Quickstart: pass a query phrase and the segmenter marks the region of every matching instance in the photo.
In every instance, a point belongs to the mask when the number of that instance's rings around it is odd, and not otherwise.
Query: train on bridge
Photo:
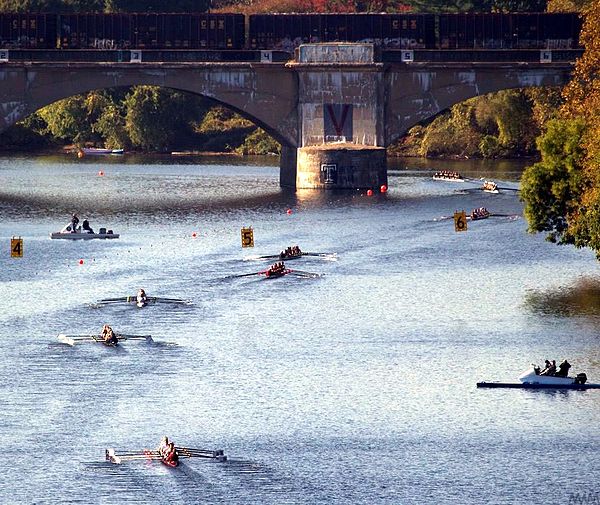
[[[444,50],[580,49],[579,37],[582,21],[578,13],[468,13],[446,14],[406,13],[402,14],[263,14],[246,16],[234,13],[214,14],[135,13],[121,14],[34,14],[0,13],[0,49],[70,49],[125,50],[129,49],[234,50],[278,50],[291,52],[302,43],[341,42],[364,42],[373,43],[383,49]]]

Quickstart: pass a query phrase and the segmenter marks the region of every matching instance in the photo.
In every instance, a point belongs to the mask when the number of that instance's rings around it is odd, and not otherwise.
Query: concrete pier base
[[[336,143],[298,148],[297,155],[296,189],[376,189],[387,182],[386,149],[382,147],[376,147]]]
[[[297,161],[297,148],[284,145],[281,146],[280,163],[280,186],[284,188],[296,188]]]

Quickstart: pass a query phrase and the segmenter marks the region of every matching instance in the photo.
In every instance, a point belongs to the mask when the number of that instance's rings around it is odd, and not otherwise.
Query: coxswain
[[[140,288],[137,294],[136,300],[138,304],[142,305],[146,305],[147,301],[147,296],[144,289]]]
[[[76,233],[77,231],[77,226],[79,222],[79,220],[76,214],[74,213],[72,214],[71,223],[71,233]]]

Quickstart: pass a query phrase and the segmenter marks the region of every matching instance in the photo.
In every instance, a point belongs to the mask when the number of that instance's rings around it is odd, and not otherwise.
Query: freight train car
[[[435,15],[431,14],[262,14],[249,16],[248,45],[250,49],[277,49],[290,51],[304,43],[335,42],[365,42],[374,43],[379,46],[399,49],[434,48],[435,40]]]
[[[45,49],[56,48],[57,40],[57,16],[50,14],[32,14],[0,13],[0,47],[6,49],[16,48]]]
[[[440,14],[437,18],[438,23],[436,45],[438,49],[569,49],[580,47],[578,39],[582,21],[576,13],[526,13],[504,14],[489,13],[481,14],[460,13],[458,14]]]
[[[245,23],[243,14],[174,14],[135,13],[131,14],[72,14],[59,16],[60,48],[65,49],[241,49],[245,47]]]

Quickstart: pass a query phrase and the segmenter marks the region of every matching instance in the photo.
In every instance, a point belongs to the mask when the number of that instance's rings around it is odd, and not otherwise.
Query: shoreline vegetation
[[[99,90],[65,99],[38,110],[0,135],[0,153],[29,153],[50,152],[87,147],[109,148],[144,154],[176,153],[180,155],[215,153],[222,155],[279,155],[282,147],[274,138],[249,120],[236,113],[199,96],[151,86]],[[540,159],[535,140],[544,132],[546,123],[555,116],[562,103],[559,88],[504,90],[456,104],[427,123],[414,126],[394,144],[388,147],[388,157],[409,157],[439,159]]]

